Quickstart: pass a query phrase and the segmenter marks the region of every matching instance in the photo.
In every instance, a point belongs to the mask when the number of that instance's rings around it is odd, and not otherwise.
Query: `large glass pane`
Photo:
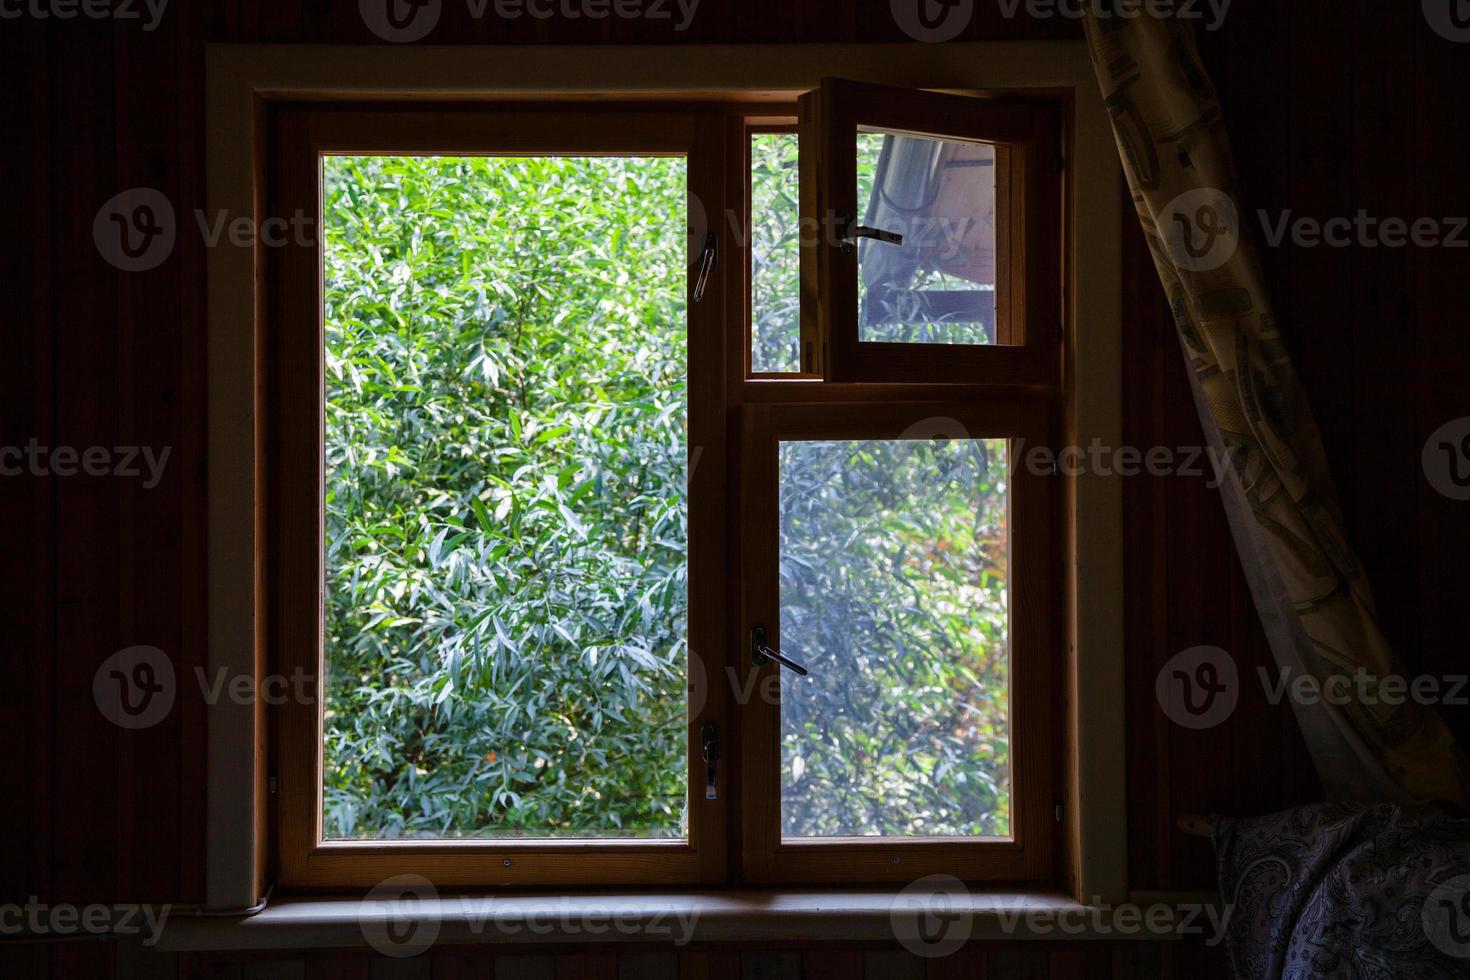
[[[750,136],[751,172],[751,368],[756,373],[800,372],[800,272],[798,142],[796,133],[755,133]]]
[[[592,158],[329,157],[325,160],[326,574],[325,834],[329,838],[470,837],[679,837],[686,833],[686,167],[684,159]]]
[[[780,645],[811,670],[806,678],[782,672],[782,830],[785,837],[894,835],[1007,836],[1010,832],[1010,793],[1007,452],[1005,440],[790,441],[780,445]]]
[[[996,154],[994,145],[878,132],[859,132],[857,138],[858,220],[863,226],[902,235],[902,245],[870,238],[858,239],[860,341],[962,344],[996,343]]]

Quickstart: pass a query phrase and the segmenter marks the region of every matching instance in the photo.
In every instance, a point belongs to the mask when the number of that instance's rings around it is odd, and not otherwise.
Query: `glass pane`
[[[587,158],[328,157],[325,161],[326,444],[325,831],[327,838],[474,837],[682,837],[686,802],[686,162],[680,158]]]
[[[858,240],[860,341],[960,344],[991,344],[996,342],[996,153],[994,145],[893,134],[861,132],[857,136],[858,221],[863,226],[902,235],[901,245],[864,237]]]
[[[1004,836],[1010,835],[1007,445],[1005,440],[784,442],[780,448],[780,645],[811,670],[806,678],[782,672],[782,830],[786,838],[883,835]]]
[[[751,366],[755,373],[800,372],[800,280],[798,141],[796,133],[756,133],[751,135]]]

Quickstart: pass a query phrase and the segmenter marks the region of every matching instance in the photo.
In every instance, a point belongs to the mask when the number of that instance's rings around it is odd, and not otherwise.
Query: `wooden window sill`
[[[414,904],[412,916],[398,915],[395,932],[416,931],[409,944],[426,940],[434,945],[640,942],[660,944],[778,942],[896,942],[894,909],[913,908],[919,897],[893,890],[876,890],[647,892],[564,894],[448,895]],[[255,950],[370,947],[369,935],[383,935],[394,916],[389,904],[349,897],[298,897],[277,900],[251,917],[172,917],[166,922],[159,948],[170,951]],[[1154,940],[1170,938],[1177,930],[1146,925],[1144,915],[1133,915],[1129,924],[1112,910],[1083,905],[1058,891],[997,891],[950,897],[946,921],[966,931],[969,941]],[[1211,924],[1208,915],[1195,913],[1207,932]]]

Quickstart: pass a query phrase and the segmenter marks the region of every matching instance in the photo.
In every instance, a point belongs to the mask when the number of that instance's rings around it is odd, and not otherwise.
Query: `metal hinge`
[[[272,774],[268,776],[268,794],[272,796],[276,795],[278,791],[278,777]]]
[[[1057,803],[1054,808],[1054,815],[1056,823],[1060,823],[1063,821],[1064,807],[1062,803]]]

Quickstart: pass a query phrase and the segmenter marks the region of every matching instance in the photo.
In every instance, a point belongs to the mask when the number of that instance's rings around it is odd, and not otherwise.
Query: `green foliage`
[[[798,141],[795,133],[758,133],[751,136],[751,365],[754,372],[800,372],[800,233],[799,214]]]
[[[1004,440],[786,442],[781,453],[781,615],[783,643],[813,668],[811,677],[783,681],[783,831],[787,836],[936,835],[1008,835],[1009,794],[1006,450]]]
[[[327,393],[325,823],[327,837],[681,836],[686,803],[686,203],[685,162],[677,159],[331,157],[325,163]],[[788,834],[1005,833],[1009,830],[1004,443],[791,443],[782,451],[782,635],[814,674],[784,687],[784,829]],[[773,224],[764,240],[771,330],[757,335],[766,371],[795,368],[795,241]],[[756,164],[775,183],[756,220],[788,208],[794,237],[794,138],[769,141]]]
[[[327,535],[326,829],[329,837],[508,835],[679,835],[684,802],[685,520],[684,230],[685,162],[675,159],[342,158],[326,161]]]

